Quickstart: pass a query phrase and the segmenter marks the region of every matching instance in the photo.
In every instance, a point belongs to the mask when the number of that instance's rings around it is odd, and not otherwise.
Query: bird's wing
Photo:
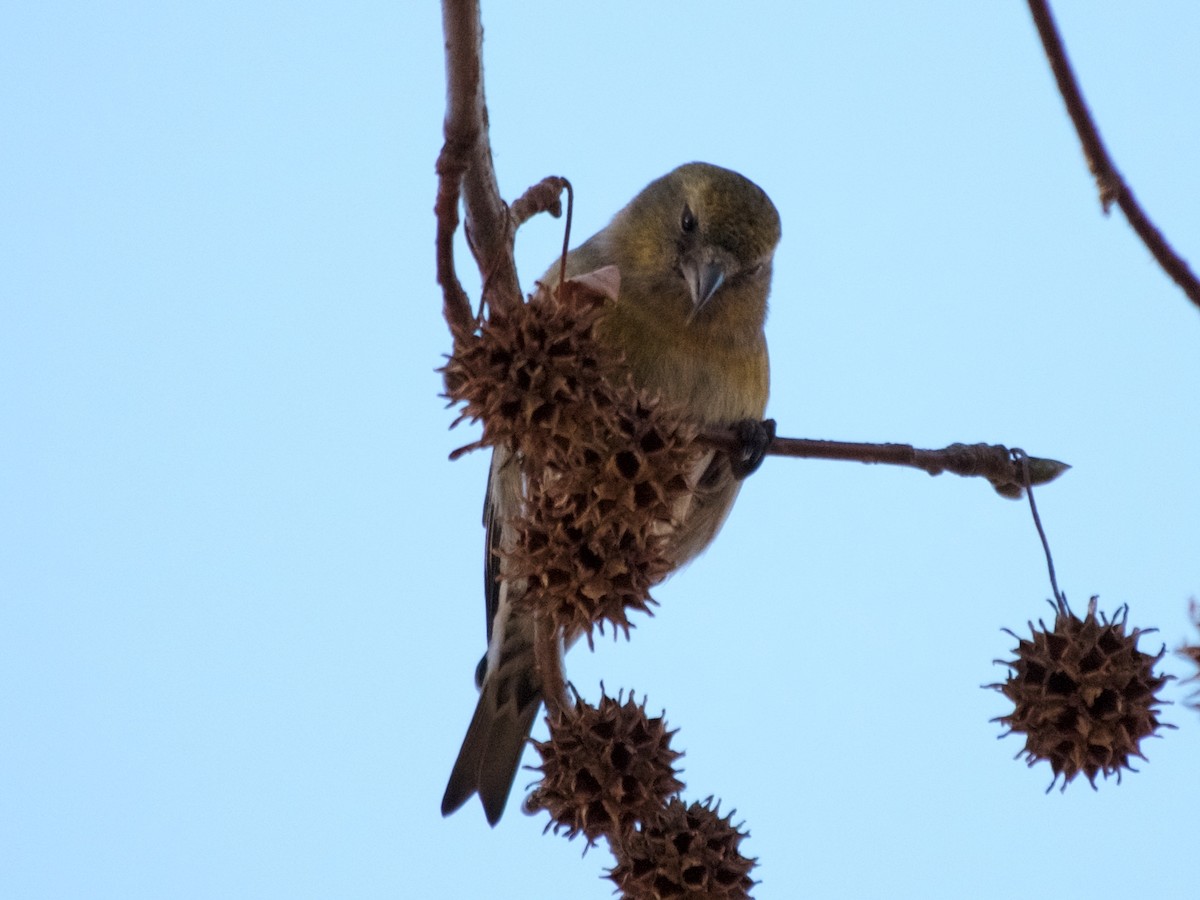
[[[673,511],[673,522],[669,529],[673,548],[673,559],[676,567],[683,566],[697,556],[709,545],[724,522],[742,484],[732,476],[728,454],[710,450],[697,456],[688,473],[688,482],[692,490],[677,500]]]
[[[489,822],[495,825],[504,810],[541,699],[533,653],[533,618],[517,606],[517,599],[528,588],[524,579],[503,579],[499,549],[514,540],[509,520],[519,506],[523,487],[519,458],[502,447],[493,452],[483,516],[486,533],[485,585],[488,649],[475,674],[481,695],[446,788],[442,805],[443,816],[455,811],[474,793],[479,793]]]
[[[489,650],[476,673],[477,686],[482,686],[488,666],[495,667],[495,656],[499,652],[495,640],[498,618],[509,615],[510,609],[504,601],[503,588],[503,571],[501,549],[508,549],[515,536],[511,527],[511,518],[521,509],[523,481],[520,471],[520,457],[502,446],[494,448],[489,473],[484,505],[483,522],[485,529],[484,589],[487,642]]]
[[[494,450],[488,476],[483,513],[483,523],[485,530],[484,588],[487,642],[491,643],[495,618],[499,607],[500,593],[500,559],[499,554],[502,526],[498,501],[496,495],[499,485],[497,471],[505,462],[500,457],[509,455],[507,451],[499,447]]]

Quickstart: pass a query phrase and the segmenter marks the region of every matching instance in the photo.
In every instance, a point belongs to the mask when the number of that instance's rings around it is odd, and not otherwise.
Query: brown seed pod
[[[460,343],[442,370],[450,403],[463,403],[463,410],[455,425],[464,420],[483,421],[483,437],[476,445],[502,446],[534,457],[551,448],[560,431],[573,429],[563,413],[581,405],[594,406],[612,402],[611,372],[619,369],[619,360],[595,338],[595,328],[609,299],[603,293],[569,283],[564,291],[553,293],[541,288],[524,303],[492,309],[477,335]]]
[[[689,897],[728,900],[747,898],[754,882],[748,875],[757,861],[740,854],[739,845],[746,834],[730,823],[731,814],[723,817],[709,799],[702,803],[686,804],[674,797],[657,817],[612,847],[617,863],[608,876],[628,900],[667,900],[671,898]]]
[[[614,410],[615,428],[610,429],[587,461],[567,468],[548,464],[527,475],[525,508],[513,524],[517,537],[506,564],[511,577],[527,578],[532,588],[521,600],[550,609],[553,620],[568,634],[584,632],[590,639],[593,627],[603,628],[606,622],[627,633],[629,610],[649,612],[650,590],[673,569],[668,543],[674,508],[691,490],[682,473],[694,467],[695,451],[688,446],[695,433],[681,421],[665,429],[655,408],[629,396],[630,405]]]
[[[581,704],[557,720],[550,720],[550,740],[533,744],[541,756],[542,780],[526,801],[526,811],[547,810],[553,821],[546,827],[565,832],[570,839],[582,833],[591,845],[602,836],[616,837],[632,830],[634,824],[660,812],[667,799],[684,788],[673,765],[683,755],[669,747],[674,731],[668,731],[664,718],[647,716],[644,703],[635,704],[632,691],[627,700],[602,696],[598,708]]]
[[[649,611],[650,589],[672,569],[667,535],[691,489],[687,477],[704,451],[694,447],[699,427],[635,386],[619,352],[596,338],[608,295],[588,282],[569,281],[555,294],[543,289],[517,308],[493,312],[475,340],[460,348],[444,368],[449,398],[465,406],[461,418],[483,420],[483,443],[498,446],[519,457],[523,479],[523,508],[509,521],[516,539],[505,550],[506,577],[527,579],[531,587],[520,600],[549,611],[553,622],[567,634],[585,633],[591,641],[593,629],[610,622],[616,630],[629,631],[628,610]]]
[[[1153,656],[1137,650],[1140,628],[1126,634],[1128,607],[1122,607],[1112,620],[1096,614],[1097,597],[1091,598],[1085,618],[1078,618],[1062,599],[1057,605],[1054,628],[1049,630],[1041,620],[1037,629],[1030,623],[1031,639],[1023,639],[1008,631],[1018,642],[1015,661],[1000,663],[1012,669],[1004,683],[991,685],[1015,703],[1012,712],[995,720],[1027,738],[1022,752],[1030,766],[1043,759],[1049,762],[1054,775],[1051,788],[1061,774],[1063,789],[1081,772],[1095,788],[1095,776],[1116,774],[1119,782],[1121,769],[1131,769],[1129,757],[1143,757],[1139,742],[1159,729],[1157,694],[1168,678],[1152,671],[1166,649]]]

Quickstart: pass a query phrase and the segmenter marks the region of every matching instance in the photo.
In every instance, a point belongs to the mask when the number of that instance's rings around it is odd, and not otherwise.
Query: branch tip
[[[1029,8],[1057,85],[1080,141],[1085,160],[1096,182],[1102,209],[1107,216],[1114,203],[1121,209],[1130,225],[1164,271],[1200,309],[1200,282],[1185,260],[1176,253],[1159,229],[1151,222],[1111,159],[1085,101],[1069,60],[1047,0],[1027,0]]]

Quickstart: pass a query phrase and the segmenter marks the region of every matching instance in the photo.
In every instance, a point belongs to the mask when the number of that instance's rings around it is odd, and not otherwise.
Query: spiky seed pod
[[[528,811],[548,810],[554,832],[565,831],[569,839],[583,833],[590,846],[602,836],[614,837],[629,832],[635,823],[660,812],[667,799],[684,788],[673,765],[683,755],[669,747],[674,731],[668,731],[663,717],[648,717],[644,703],[636,704],[631,691],[627,700],[602,696],[597,708],[582,703],[556,720],[549,720],[550,740],[533,743],[541,757],[542,780],[525,803]]]
[[[1126,634],[1128,607],[1123,607],[1112,620],[1096,614],[1097,597],[1091,598],[1085,618],[1078,618],[1062,599],[1057,605],[1053,630],[1039,620],[1040,629],[1030,624],[1031,640],[1017,637],[1016,660],[1001,663],[1012,669],[1004,683],[992,685],[1014,703],[1014,712],[996,719],[1014,732],[1026,734],[1026,745],[1021,752],[1030,766],[1043,759],[1049,762],[1054,774],[1051,788],[1061,774],[1063,788],[1082,772],[1095,787],[1095,775],[1120,775],[1132,756],[1142,757],[1139,742],[1159,729],[1157,693],[1168,678],[1155,674],[1153,668],[1165,652],[1165,647],[1154,657],[1136,649],[1140,628]]]
[[[516,538],[506,549],[505,575],[529,580],[534,589],[523,593],[521,601],[549,609],[556,624],[569,634],[587,634],[607,622],[628,633],[630,610],[649,611],[650,591],[673,567],[666,536],[691,491],[687,478],[703,450],[694,448],[699,427],[634,385],[619,353],[597,338],[596,330],[608,298],[602,280],[568,282],[555,294],[542,289],[519,307],[494,312],[474,341],[458,349],[444,369],[449,398],[465,404],[461,418],[483,420],[483,444],[502,446],[522,459],[524,506],[510,522]]]
[[[595,339],[595,328],[610,297],[603,292],[570,281],[558,295],[541,288],[524,303],[494,307],[474,338],[461,342],[442,369],[448,400],[464,404],[456,425],[465,419],[483,422],[483,436],[476,446],[499,446],[537,458],[551,449],[555,438],[564,428],[570,432],[578,430],[563,421],[575,407],[611,405],[615,399],[610,374],[618,364],[610,350]],[[567,441],[577,443],[577,436],[572,434]]]
[[[568,633],[587,633],[590,642],[592,628],[608,622],[628,633],[630,610],[649,612],[650,590],[670,572],[674,564],[669,553],[668,535],[675,509],[691,490],[682,474],[695,466],[695,451],[690,448],[696,429],[680,420],[664,428],[662,410],[631,394],[612,411],[613,428],[585,463],[569,467],[549,463],[530,472],[526,480],[526,503],[521,516],[513,523],[517,538],[508,555],[507,570],[514,578],[527,578],[534,587],[520,601],[550,608],[553,619]]]
[[[722,817],[709,800],[688,806],[678,798],[673,798],[655,819],[612,846],[617,863],[608,876],[628,900],[664,900],[685,897],[731,900],[748,897],[754,882],[749,875],[757,860],[741,855],[739,844],[746,835],[730,822],[732,814]]]

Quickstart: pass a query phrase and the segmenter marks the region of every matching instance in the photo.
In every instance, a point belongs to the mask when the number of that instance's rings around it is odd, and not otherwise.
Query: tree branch
[[[540,210],[560,214],[559,194],[567,185],[565,179],[550,177],[527,191],[511,211],[499,194],[490,144],[482,65],[482,27],[479,0],[442,0],[447,97],[443,147],[437,161],[438,189],[435,203],[437,279],[443,290],[443,312],[458,351],[470,339],[479,323],[456,272],[453,240],[459,224],[458,206],[461,200],[465,209],[465,229],[468,243],[483,279],[482,301],[494,310],[523,302],[514,260],[514,236],[517,226]],[[539,613],[535,620],[535,658],[544,698],[552,718],[560,715],[566,704],[560,635],[548,617]]]
[[[886,443],[880,444],[787,438],[775,438],[766,450],[767,455],[834,460],[856,461],[864,463],[906,466],[920,469],[932,475],[948,472],[962,476],[981,476],[988,479],[999,494],[1012,499],[1019,499],[1024,494],[1025,476],[1022,461],[1013,459],[1013,451],[1001,445],[955,443],[939,450],[919,449],[907,444]],[[1037,485],[1050,482],[1069,469],[1069,465],[1055,460],[1027,457],[1030,484]],[[734,453],[741,449],[740,440],[732,429],[713,428],[705,431],[700,438],[707,443]]]
[[[1162,268],[1180,287],[1192,302],[1200,309],[1200,283],[1186,261],[1175,252],[1161,232],[1149,219],[1111,159],[1084,100],[1053,18],[1047,0],[1028,0],[1028,4],[1059,89],[1079,138],[1088,167],[1096,180],[1103,209],[1107,215],[1113,201],[1117,203],[1129,223]]]
[[[444,144],[436,165],[439,182],[435,211],[437,218],[437,279],[443,289],[445,317],[457,343],[475,328],[475,317],[454,268],[453,237],[458,225],[458,204],[461,197],[465,205],[466,235],[483,280],[483,299],[489,303],[520,302],[521,294],[512,253],[514,227],[496,181],[488,132],[488,120],[482,69],[482,25],[478,0],[443,0],[443,17],[447,94],[447,110],[444,125]]]

